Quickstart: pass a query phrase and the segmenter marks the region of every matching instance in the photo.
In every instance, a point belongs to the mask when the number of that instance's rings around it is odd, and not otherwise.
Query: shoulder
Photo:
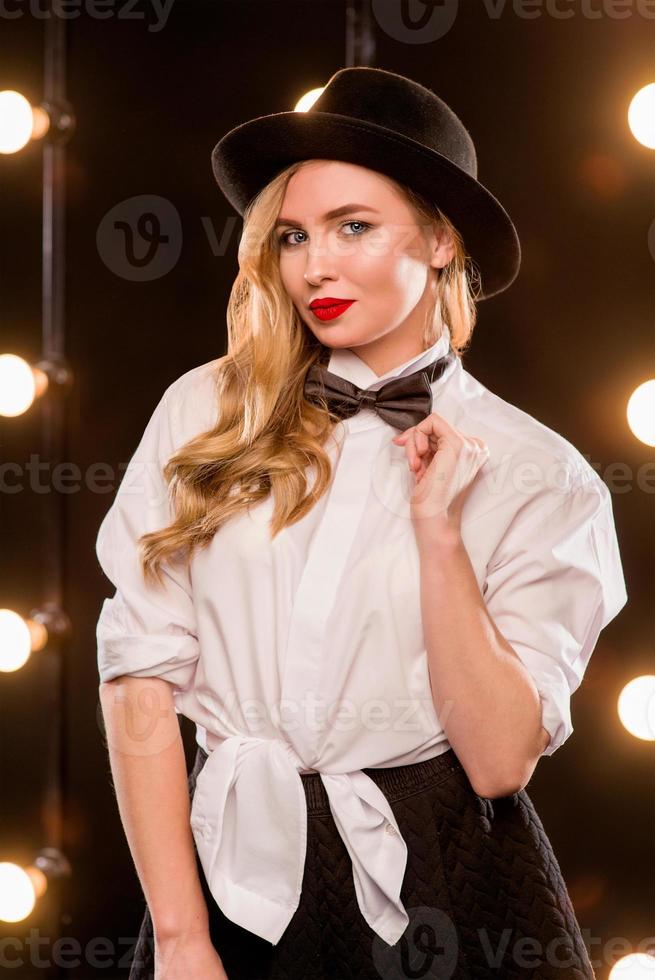
[[[486,441],[491,454],[480,471],[481,479],[473,484],[466,535],[473,551],[482,539],[488,543],[487,574],[506,565],[506,573],[523,565],[528,582],[537,583],[540,574],[555,581],[555,570],[576,570],[572,580],[578,596],[585,583],[596,597],[602,594],[604,603],[603,626],[628,601],[613,515],[612,494],[601,476],[577,447],[559,433],[488,389],[462,367],[436,403],[436,410],[467,435],[474,435]]]
[[[218,377],[220,366],[226,356],[222,356],[193,367],[175,379],[166,389],[160,402],[166,411],[175,443],[179,445],[199,434],[215,426],[218,418]]]
[[[608,489],[589,461],[570,440],[528,413],[490,390],[464,368],[460,362],[444,392],[444,398],[438,400],[436,411],[448,411],[448,420],[467,435],[477,436],[486,442],[491,453],[487,466],[490,471],[501,468],[506,472],[512,472],[514,480],[534,481],[536,487],[541,482],[561,491],[585,484],[596,488],[600,496],[609,495]]]

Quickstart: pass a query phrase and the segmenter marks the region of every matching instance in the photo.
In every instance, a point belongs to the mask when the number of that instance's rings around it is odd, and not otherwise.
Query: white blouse
[[[450,748],[433,703],[421,619],[419,558],[408,504],[413,483],[404,448],[391,443],[397,431],[368,408],[337,424],[328,447],[334,470],[331,488],[305,517],[269,540],[267,524],[273,510],[271,497],[226,523],[186,569],[165,565],[166,588],[144,585],[135,546],[142,533],[165,527],[173,518],[161,469],[175,450],[216,421],[213,360],[189,370],[168,387],[154,411],[98,533],[97,557],[117,592],[102,605],[97,630],[99,676],[103,682],[125,675],[162,677],[173,685],[176,710],[196,723],[196,740],[210,755],[198,778],[191,811],[192,832],[209,887],[227,917],[272,943],[278,943],[298,905],[305,861],[307,810],[300,772],[317,771],[325,787],[334,819],[351,859],[357,900],[364,919],[389,945],[397,942],[409,921],[400,894],[408,851],[385,795],[361,769],[409,764],[435,757]],[[491,452],[465,499],[461,533],[491,617],[535,680],[551,742],[544,754],[551,755],[572,733],[569,699],[580,683],[600,632],[627,602],[609,490],[571,442],[484,387],[456,360],[432,385],[433,408],[463,433],[483,438]],[[327,368],[363,388],[377,388],[390,378],[411,373],[449,351],[448,331],[429,349],[379,377],[350,349],[334,349]]]

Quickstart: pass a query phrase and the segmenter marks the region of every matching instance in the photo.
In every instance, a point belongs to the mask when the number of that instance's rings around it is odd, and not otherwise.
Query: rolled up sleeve
[[[168,488],[161,471],[176,449],[167,400],[169,388],[157,406],[129,463],[114,500],[99,528],[96,544],[96,553],[102,569],[117,590],[113,596],[104,600],[96,628],[98,667],[101,683],[124,675],[161,677],[182,691],[192,685],[199,656],[199,648],[189,572],[183,563],[171,565],[167,560],[161,566],[163,585],[146,584],[140,567],[138,541],[144,533],[162,529],[170,524],[173,517]]]
[[[552,737],[542,755],[552,755],[573,732],[569,699],[582,682],[583,676],[602,629],[613,619],[628,600],[613,517],[610,491],[594,471],[571,489],[542,491],[523,505],[488,568],[483,594],[493,622],[529,671],[538,690],[542,708],[542,724]]]

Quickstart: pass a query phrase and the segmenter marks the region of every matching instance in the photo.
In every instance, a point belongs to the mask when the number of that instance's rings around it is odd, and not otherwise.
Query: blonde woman
[[[484,387],[462,366],[480,301],[508,287],[519,272],[520,250],[515,226],[496,198],[478,181],[475,148],[461,121],[437,95],[412,80],[378,68],[346,68],[335,73],[310,111],[258,117],[225,134],[212,152],[213,170],[220,188],[244,219],[237,276],[227,309],[228,353],[177,377],[158,403],[98,535],[97,557],[117,592],[103,604],[97,631],[101,696],[117,802],[146,903],[130,980],[310,978],[591,978],[595,976],[556,856],[525,788],[540,758],[554,753],[572,733],[570,705],[600,633],[627,600],[608,489],[572,443]],[[196,723],[197,755],[188,780],[177,714]]]

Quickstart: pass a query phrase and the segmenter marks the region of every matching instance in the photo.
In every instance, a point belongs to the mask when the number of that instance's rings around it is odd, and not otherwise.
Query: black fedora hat
[[[479,269],[481,284],[480,300],[502,292],[514,281],[520,268],[521,252],[517,231],[505,208],[477,178],[477,157],[472,137],[452,109],[428,88],[401,75],[378,68],[354,67],[337,70],[308,111],[286,111],[253,118],[227,132],[214,147],[211,157],[213,175],[228,200],[242,216],[248,203],[277,173],[295,161],[314,159],[333,159],[361,165],[402,182],[438,205],[462,236],[466,249]]]

